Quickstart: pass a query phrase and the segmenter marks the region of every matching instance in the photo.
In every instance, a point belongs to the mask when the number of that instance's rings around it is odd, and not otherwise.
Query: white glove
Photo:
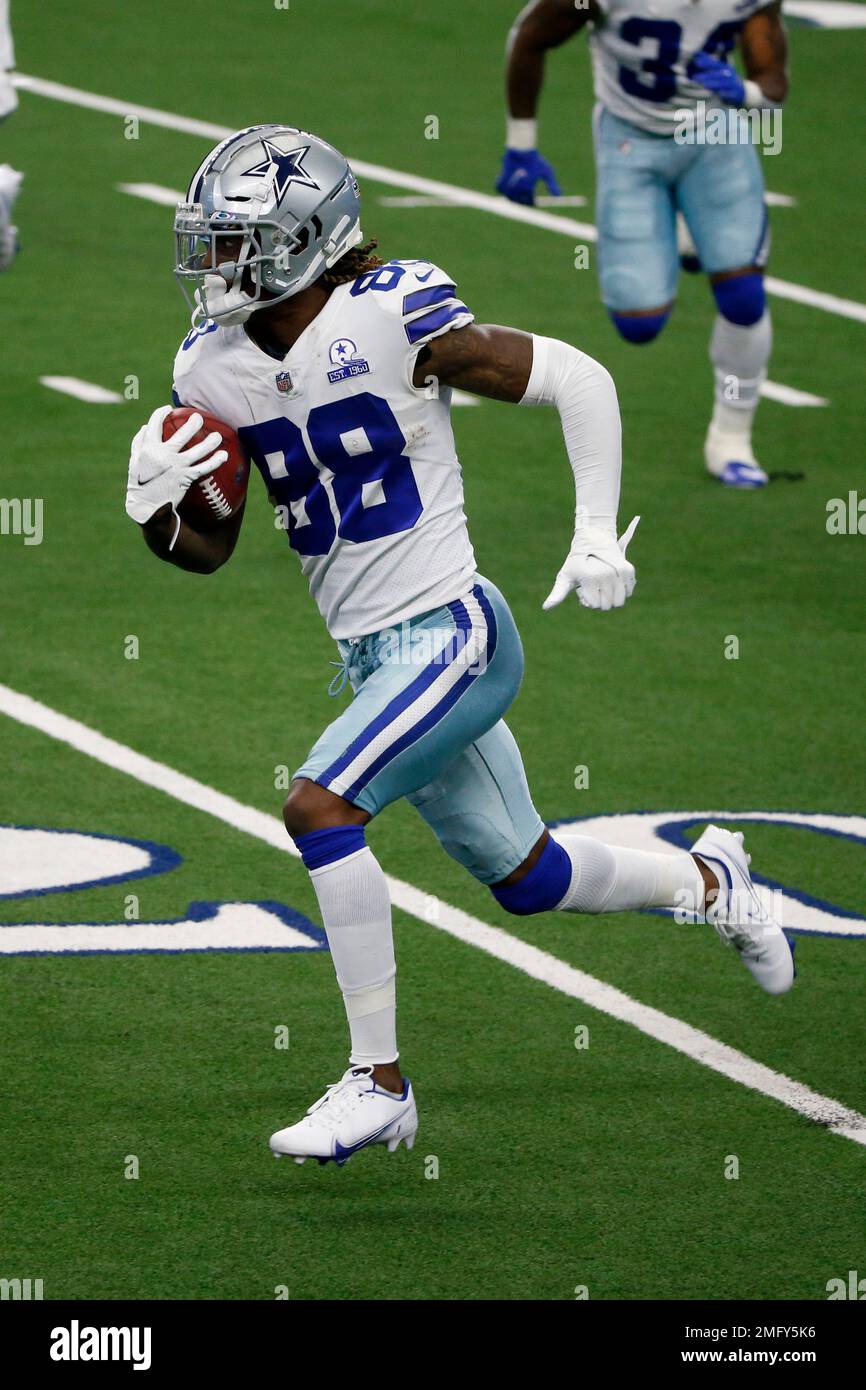
[[[131,446],[126,503],[127,515],[142,525],[168,502],[174,512],[193,482],[212,472],[229,457],[219,432],[211,432],[205,439],[184,448],[203,425],[202,415],[195,413],[167,440],[162,439],[163,423],[172,410],[173,406],[165,406],[157,409],[135,436]]]
[[[576,531],[568,557],[557,575],[553,588],[542,606],[546,610],[559,604],[574,590],[583,606],[604,610],[622,606],[633,591],[635,584],[634,566],[625,558],[626,550],[640,519],[636,515],[619,541],[601,529],[588,527]]]
[[[204,297],[199,289],[194,292],[197,310],[194,320],[200,315],[216,319],[220,325],[232,326],[244,323],[260,305],[257,300],[250,298],[240,287],[241,276],[237,275],[237,284],[229,288],[224,278],[220,274],[212,273],[204,277]]]

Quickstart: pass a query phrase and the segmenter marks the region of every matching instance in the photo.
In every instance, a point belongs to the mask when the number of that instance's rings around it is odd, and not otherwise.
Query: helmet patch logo
[[[346,338],[341,338],[332,343],[329,350],[330,361],[336,368],[328,372],[328,381],[333,384],[350,378],[369,373],[370,369],[368,361],[358,353],[357,345],[353,340]]]
[[[270,141],[263,138],[262,143],[266,157],[257,164],[243,172],[243,176],[262,178],[270,174],[276,203],[279,206],[290,185],[295,184],[319,190],[320,185],[311,177],[303,166],[303,162],[310,149],[309,145],[301,146],[286,152]]]

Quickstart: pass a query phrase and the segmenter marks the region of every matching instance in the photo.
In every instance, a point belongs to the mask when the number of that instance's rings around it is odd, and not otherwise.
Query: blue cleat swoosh
[[[753,489],[765,486],[768,480],[764,471],[755,465],[740,461],[731,461],[726,464],[720,478],[721,482],[726,486],[744,489],[749,488]]]
[[[336,1139],[335,1144],[334,1160],[341,1167],[353,1154],[374,1141],[379,1137],[394,1123],[393,1119],[387,1122],[376,1131],[353,1145],[345,1147]]]

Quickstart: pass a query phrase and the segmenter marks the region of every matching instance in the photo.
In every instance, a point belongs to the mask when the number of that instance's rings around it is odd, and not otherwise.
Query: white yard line
[[[829,404],[827,399],[783,384],[767,380],[762,384],[760,395],[777,402],[792,407],[823,407]]]
[[[451,197],[438,197],[414,194],[408,195],[382,195],[376,201],[383,207],[403,209],[452,208],[459,205]],[[588,200],[583,195],[563,195],[557,196],[541,195],[536,197],[536,207],[584,207]]]
[[[393,905],[421,921],[520,970],[524,974],[654,1038],[709,1069],[777,1101],[839,1135],[866,1146],[866,1117],[724,1044],[692,1026],[645,1005],[617,989],[411,885],[389,876],[387,880]],[[94,730],[88,726],[1,684],[0,712],[100,762],[297,858],[297,852],[279,820],[221,793]]]
[[[500,197],[364,161],[350,158],[356,174],[383,184],[401,188],[411,192],[439,198],[513,221],[589,241],[597,240],[597,232],[592,224],[554,214],[543,208],[523,207]],[[141,122],[217,141],[233,133],[232,128],[149,107],[133,104],[32,76],[18,74],[13,81],[21,90],[125,119],[135,117]],[[766,277],[765,284],[769,293],[842,317],[866,323],[866,305],[772,277]]]
[[[145,182],[141,183],[122,183],[117,185],[118,190],[139,198],[153,202],[160,205],[175,207],[178,202],[183,200],[184,194],[179,190],[175,190],[159,184]]]
[[[48,375],[39,377],[40,383],[47,388],[89,403],[116,403],[124,401],[121,394],[96,384],[73,377]]]

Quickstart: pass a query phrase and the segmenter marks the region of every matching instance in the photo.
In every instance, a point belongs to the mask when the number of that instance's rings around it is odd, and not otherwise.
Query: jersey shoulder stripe
[[[468,325],[474,320],[474,315],[457,293],[455,280],[438,266],[427,260],[392,260],[382,271],[400,272],[399,282],[394,281],[395,295],[384,294],[379,297],[380,308],[402,320],[406,343],[415,350],[446,331]]]
[[[405,332],[410,343],[414,346],[427,341],[451,327],[462,327],[474,320],[474,316],[465,304],[459,301],[455,301],[442,306],[411,320],[405,324]]]
[[[403,303],[403,315],[405,316],[415,311],[426,308],[454,297],[456,286],[450,282],[445,284],[439,284],[433,287],[415,291],[404,296]]]

